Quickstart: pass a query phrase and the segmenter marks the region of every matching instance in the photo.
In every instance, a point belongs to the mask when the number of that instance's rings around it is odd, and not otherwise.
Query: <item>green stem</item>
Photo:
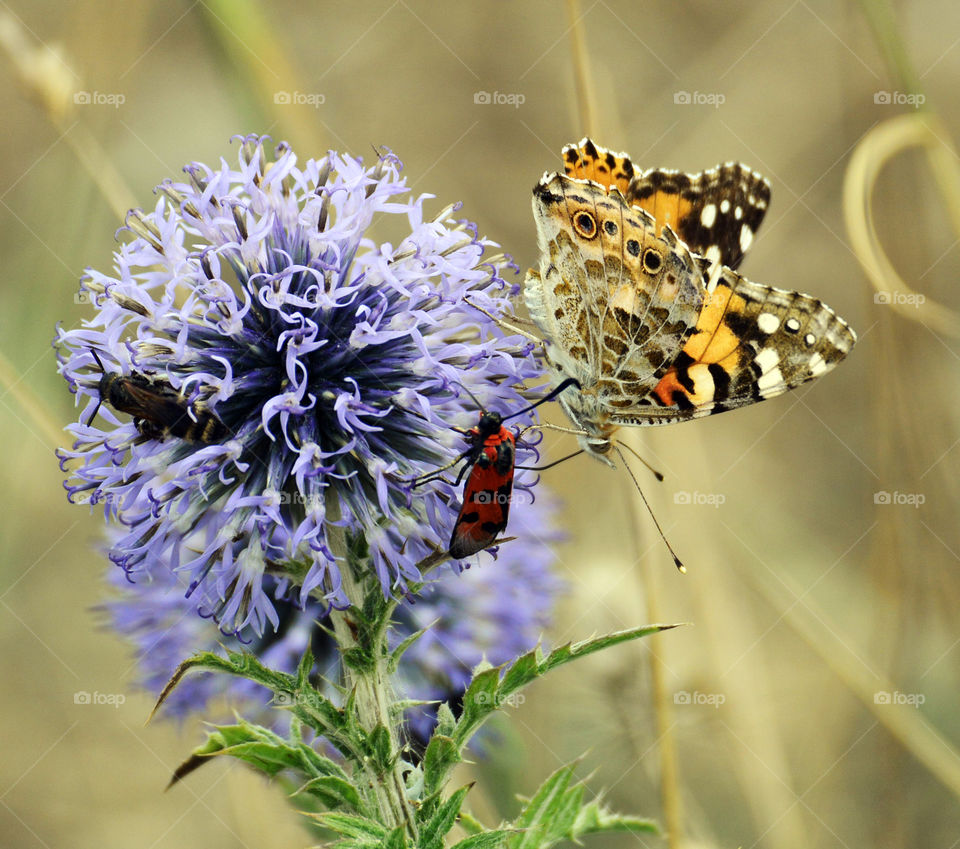
[[[359,579],[349,562],[342,569],[343,589],[352,606],[344,611],[331,610],[331,619],[341,653],[356,649],[371,654],[371,663],[360,668],[344,663],[347,690],[354,694],[358,722],[365,731],[370,732],[379,727],[385,728],[389,734],[391,765],[384,770],[369,760],[363,765],[367,787],[375,799],[383,824],[392,829],[402,824],[412,839],[417,839],[417,829],[413,809],[406,795],[406,787],[401,768],[397,729],[390,713],[392,696],[387,668],[389,653],[387,638],[388,615],[376,623],[363,622],[353,611],[364,610],[368,593],[382,593],[376,581]]]

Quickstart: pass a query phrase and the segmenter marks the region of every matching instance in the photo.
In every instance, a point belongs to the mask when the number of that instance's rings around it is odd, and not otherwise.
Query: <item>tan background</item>
[[[183,3],[11,0],[0,13],[72,89],[124,94],[124,104],[72,107],[56,124],[26,90],[9,58],[0,63],[0,255],[0,344],[13,376],[0,390],[0,493],[0,620],[3,739],[0,757],[0,843],[5,847],[290,847],[309,843],[277,792],[227,764],[213,764],[167,795],[161,792],[172,767],[199,738],[198,724],[142,726],[151,700],[130,690],[130,656],[90,610],[102,594],[97,520],[65,502],[55,459],[56,429],[74,414],[49,347],[55,321],[76,322],[85,311],[71,300],[84,265],[107,268],[118,218],[77,156],[104,151],[136,204],[151,205],[153,186],[189,161],[236,156],[229,135],[257,130],[291,140],[304,158],[334,147],[366,155],[372,145],[388,145],[402,158],[414,189],[454,200],[525,267],[536,261],[528,192],[544,170],[557,168],[559,148],[590,130],[603,145],[630,150],[636,162],[693,170],[740,158],[771,178],[774,204],[743,269],[752,279],[821,296],[850,321],[862,338],[847,362],[820,383],[762,405],[699,423],[642,434],[644,454],[669,475],[663,486],[641,477],[690,574],[679,577],[634,501],[627,476],[581,458],[547,474],[563,498],[570,542],[559,551],[559,567],[571,586],[552,641],[657,619],[695,623],[652,644],[621,647],[532,688],[474,799],[474,809],[494,822],[513,792],[527,792],[560,762],[585,753],[580,772],[617,807],[663,818],[659,763],[665,738],[675,744],[686,846],[951,848],[960,845],[958,562],[958,341],[923,324],[878,304],[847,242],[841,215],[842,178],[852,147],[874,124],[909,108],[876,104],[875,92],[897,89],[858,6],[825,2],[647,4],[583,0],[581,22],[592,73],[593,128],[579,115],[568,17],[560,4],[540,2],[465,4],[406,2],[332,5],[273,2],[261,26],[241,4]],[[909,154],[890,166],[877,190],[878,227],[898,270],[928,297],[956,306],[960,252],[922,158]],[[900,32],[931,105],[941,105],[948,134],[960,131],[955,104],[960,58],[960,8],[944,0],[918,0],[899,9]],[[659,659],[669,711],[658,726],[652,709],[650,647]],[[74,705],[77,690],[126,693],[121,709]],[[524,95],[521,107],[475,104],[478,90]],[[278,90],[324,95],[319,107],[274,104]],[[879,491],[923,495],[921,507],[874,504]],[[875,693],[922,694],[922,707],[876,705]],[[721,106],[675,104],[681,90],[724,96]],[[724,497],[720,507],[674,503],[677,491]],[[594,845],[659,847],[661,841],[622,837]],[[674,704],[684,690],[723,704]],[[554,437],[554,457],[569,443]]]

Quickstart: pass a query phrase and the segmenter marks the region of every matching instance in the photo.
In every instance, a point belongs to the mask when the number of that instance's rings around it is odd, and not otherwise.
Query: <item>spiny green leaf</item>
[[[415,632],[407,637],[397,645],[390,655],[387,666],[387,672],[392,675],[396,672],[400,661],[405,652],[431,628],[440,620],[435,620],[425,627]]]
[[[676,627],[678,625],[649,625],[564,645],[544,656],[538,648],[520,657],[504,671],[504,667],[486,670],[475,676],[464,696],[462,713],[452,737],[461,749],[466,746],[472,736],[495,709],[511,703],[510,696],[537,678],[558,667],[577,659],[618,644]]]
[[[424,795],[428,796],[441,789],[447,774],[454,765],[462,760],[459,750],[451,738],[435,732],[428,743],[423,762],[424,780]]]
[[[459,821],[460,826],[466,831],[468,835],[475,835],[483,833],[487,833],[483,824],[467,811],[462,810],[460,814]]]
[[[314,775],[322,776],[328,775],[344,779],[348,778],[347,774],[337,762],[321,754],[311,746],[302,742],[297,742],[297,748],[305,764]]]
[[[582,807],[573,826],[571,838],[575,840],[582,836],[599,833],[623,832],[659,835],[660,831],[656,823],[649,819],[611,813],[596,800]]]
[[[498,849],[505,846],[508,838],[516,832],[510,830],[493,830],[472,835],[455,844],[451,849]]]
[[[542,660],[542,652],[538,645],[536,648],[517,658],[506,671],[501,682],[501,687],[508,692],[512,692],[524,686],[532,681],[537,677],[539,664]]]
[[[384,773],[392,767],[394,754],[391,743],[390,734],[387,728],[379,723],[366,737],[364,741],[364,751],[373,762],[378,772]]]
[[[571,806],[574,801],[568,790],[577,764],[573,763],[560,768],[545,781],[526,805],[514,822],[514,826],[520,831],[509,839],[510,849],[539,849],[563,838],[570,830],[575,820],[579,805],[575,809]],[[582,786],[579,793],[574,792],[573,796],[582,798]]]
[[[293,692],[296,688],[296,679],[292,676],[272,670],[264,666],[252,655],[241,652],[228,651],[226,659],[213,652],[201,652],[189,658],[181,663],[163,689],[153,710],[148,718],[149,722],[169,695],[187,673],[193,670],[223,672],[246,678],[264,686],[276,693],[283,692]]]
[[[335,810],[346,807],[352,808],[355,812],[364,812],[365,808],[357,788],[348,780],[335,776],[327,775],[311,779],[296,790],[292,795],[308,794],[317,798],[327,807]]]
[[[384,826],[369,818],[338,812],[323,812],[319,813],[310,813],[306,815],[315,820],[321,826],[344,836],[358,839],[363,844],[382,844],[387,834],[387,830]]]
[[[434,733],[435,734],[451,737],[456,727],[456,720],[450,707],[446,702],[442,702],[438,707],[437,712],[437,721]]]
[[[419,838],[420,849],[443,849],[445,836],[451,829],[456,821],[465,797],[473,785],[469,784],[454,792],[446,801],[442,803],[430,819],[421,828]]]
[[[384,849],[406,849],[408,845],[405,830],[403,826],[397,826],[389,835],[384,845]]]
[[[302,657],[298,665],[296,678],[298,687],[300,689],[310,686],[309,678],[314,666],[314,657],[310,648],[307,648]]]
[[[672,629],[686,623],[664,624],[656,624],[623,630],[602,636],[567,644],[549,653],[538,665],[538,676],[542,676],[547,672],[557,667],[615,645],[640,638],[666,630]]]
[[[463,711],[458,724],[458,731],[460,726],[468,728],[478,724],[497,708],[497,692],[499,683],[500,669],[491,667],[475,675],[463,696]]]
[[[362,674],[368,674],[375,668],[375,658],[367,647],[355,646],[342,650],[340,655],[344,664],[354,670]]]

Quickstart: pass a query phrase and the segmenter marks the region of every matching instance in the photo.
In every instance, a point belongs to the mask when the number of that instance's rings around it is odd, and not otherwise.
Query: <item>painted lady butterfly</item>
[[[857,341],[853,330],[833,310],[811,296],[753,283],[735,272],[764,216],[771,192],[767,180],[743,165],[731,163],[694,175],[659,169],[637,171],[626,154],[608,152],[586,139],[563,150],[566,174],[546,173],[534,190],[533,205],[541,254],[539,271],[531,269],[525,279],[525,300],[532,318],[544,336],[547,359],[561,378],[575,377],[582,389],[564,393],[558,401],[578,430],[580,445],[608,465],[613,433],[621,426],[661,425],[705,416],[772,398],[830,371]]]

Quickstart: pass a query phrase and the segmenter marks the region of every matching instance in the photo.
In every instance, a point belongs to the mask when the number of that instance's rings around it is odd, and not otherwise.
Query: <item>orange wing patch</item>
[[[678,191],[669,192],[661,190],[641,199],[633,200],[632,203],[650,213],[656,219],[658,235],[662,230],[664,225],[668,225],[677,233],[681,232],[681,224],[689,219],[693,206],[689,200],[684,199]]]
[[[607,188],[616,187],[625,197],[632,180],[637,173],[627,153],[616,153],[597,147],[589,138],[584,138],[578,145],[568,145],[563,148],[563,156],[566,175],[571,178],[591,180]]]
[[[731,375],[738,371],[741,364],[742,340],[724,319],[729,314],[741,315],[746,311],[747,303],[741,296],[736,296],[726,281],[720,281],[714,292],[707,295],[694,332],[685,344],[682,351],[652,392],[662,405],[690,409],[724,399]]]

